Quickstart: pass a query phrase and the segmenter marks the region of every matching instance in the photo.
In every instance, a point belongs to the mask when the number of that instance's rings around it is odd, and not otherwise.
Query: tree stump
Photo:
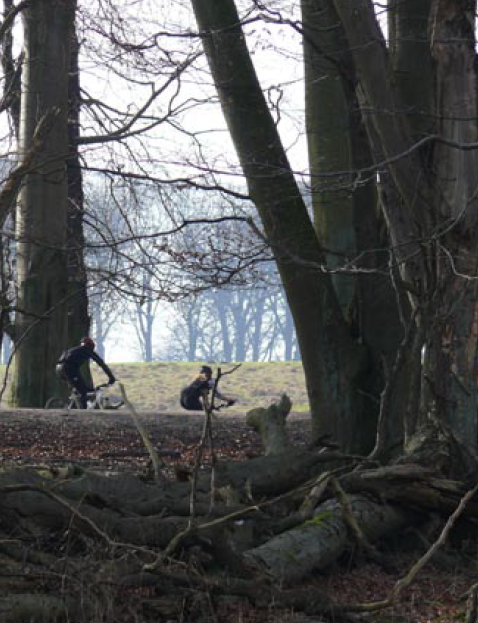
[[[259,407],[248,411],[246,415],[246,423],[261,435],[265,455],[276,455],[281,454],[289,449],[289,441],[286,426],[286,420],[292,405],[290,398],[284,393],[278,403],[273,403],[267,408]]]

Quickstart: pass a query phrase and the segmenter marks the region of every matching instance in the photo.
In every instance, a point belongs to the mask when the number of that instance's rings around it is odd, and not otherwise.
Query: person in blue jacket
[[[80,370],[81,366],[88,361],[91,360],[98,364],[109,378],[109,384],[115,383],[116,379],[114,375],[110,369],[100,356],[94,351],[95,347],[95,343],[90,337],[85,337],[80,340],[80,345],[64,351],[60,357],[56,366],[56,371],[59,377],[68,381],[69,384],[77,390],[80,396],[80,402],[81,408],[87,409],[87,393],[95,390],[88,386],[83,377]]]

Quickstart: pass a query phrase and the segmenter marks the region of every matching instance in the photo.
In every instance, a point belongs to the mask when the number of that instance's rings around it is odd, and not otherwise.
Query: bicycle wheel
[[[67,408],[68,404],[68,400],[60,397],[52,397],[47,400],[47,401],[45,405],[45,409],[62,409]]]
[[[124,401],[122,400],[117,401],[119,402],[111,403],[111,402],[104,408],[115,410],[120,408],[124,405]]]

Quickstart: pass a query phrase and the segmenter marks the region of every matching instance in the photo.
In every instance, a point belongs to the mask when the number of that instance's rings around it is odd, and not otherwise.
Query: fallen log
[[[440,510],[446,510],[460,499],[461,485],[457,482],[439,478],[433,469],[410,465],[400,465],[336,475],[349,501],[347,507],[354,519],[344,518],[344,505],[332,499],[320,504],[332,491],[326,486],[317,486],[319,474],[333,466],[342,466],[353,459],[336,452],[316,453],[290,449],[285,454],[262,457],[241,463],[222,464],[217,467],[217,490],[229,487],[240,493],[241,501],[229,506],[215,507],[213,515],[207,502],[209,477],[199,478],[198,489],[204,503],[195,509],[209,514],[198,518],[195,528],[181,543],[181,549],[206,545],[208,553],[219,560],[220,549],[213,547],[214,543],[224,542],[224,528],[229,524],[228,538],[236,552],[243,552],[245,563],[265,571],[274,578],[290,583],[300,580],[312,571],[324,568],[339,557],[348,545],[351,524],[371,543],[401,528],[415,525],[422,515],[416,510],[431,508],[430,500],[440,499]],[[66,529],[90,539],[100,540],[110,547],[124,547],[125,551],[144,548],[145,563],[154,561],[188,525],[188,517],[171,514],[172,509],[181,506],[186,512],[190,483],[165,481],[160,484],[145,481],[133,476],[105,476],[74,470],[34,470],[30,468],[0,474],[0,505],[4,528],[19,538]],[[252,533],[264,539],[272,516],[268,512],[274,503],[274,519],[281,520],[294,515],[300,520],[303,499],[319,504],[300,524],[264,542],[251,544]],[[241,562],[230,557],[230,567],[241,568]],[[466,512],[475,512],[476,502],[470,501]],[[325,473],[320,479],[325,485],[329,479]],[[371,493],[374,497],[364,497],[363,491]],[[378,498],[391,503],[378,503]],[[237,522],[242,515],[246,521]]]
[[[80,607],[72,607],[72,603],[58,597],[50,595],[32,594],[15,594],[13,595],[4,595],[0,597],[0,610],[2,623],[20,623],[25,621],[34,622],[47,621],[52,622],[60,620],[65,621],[70,616],[76,614],[80,611]]]
[[[312,519],[293,529],[282,533],[256,548],[244,552],[245,559],[261,567],[275,579],[288,583],[299,581],[313,571],[323,569],[336,560],[345,549],[348,539],[347,525],[339,503],[332,499],[317,507]],[[372,542],[392,533],[417,521],[417,515],[387,504],[380,504],[363,496],[350,496],[349,502],[351,511],[364,534]]]
[[[340,483],[345,490],[350,493],[369,493],[379,498],[424,511],[432,511],[447,515],[455,509],[467,489],[462,482],[441,477],[436,469],[413,464],[403,464],[352,472],[340,477]],[[478,518],[478,500],[474,499],[467,504],[466,517]]]
[[[312,451],[290,448],[285,452],[278,455],[265,456],[235,463],[225,463],[217,466],[216,475],[217,486],[220,487],[229,485],[237,491],[248,491],[255,497],[279,495],[294,488],[325,471],[331,470],[343,465],[356,464],[356,458],[339,452],[332,451],[326,452]]]

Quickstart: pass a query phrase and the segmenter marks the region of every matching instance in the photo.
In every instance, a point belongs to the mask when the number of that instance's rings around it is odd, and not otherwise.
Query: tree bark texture
[[[30,149],[38,123],[48,113],[55,110],[56,118],[43,148],[36,158],[33,170],[26,176],[17,208],[17,268],[18,310],[16,320],[16,352],[12,400],[16,406],[43,407],[48,397],[57,393],[59,383],[54,372],[58,355],[65,346],[66,336],[66,311],[67,275],[65,248],[68,192],[66,159],[68,152],[68,74],[70,66],[70,45],[75,9],[75,1],[39,0],[26,6],[23,14],[25,43],[25,58],[22,77],[22,98],[20,128],[20,151],[25,154]]]
[[[410,122],[410,100],[420,92],[416,70],[394,82],[391,60],[375,16],[372,2],[364,0],[355,3],[333,0],[351,47],[357,73],[362,106],[369,121],[369,137],[375,146],[374,153],[385,159],[394,188],[388,200],[382,202],[391,237],[413,307],[419,311],[417,318],[425,348],[422,370],[422,412],[437,416],[452,427],[464,442],[477,447],[476,331],[477,321],[476,288],[477,265],[476,222],[478,217],[476,201],[477,175],[476,150],[467,148],[466,143],[476,143],[476,66],[474,26],[476,3],[441,1],[414,4],[415,16],[409,4],[404,3],[397,10],[392,52],[396,67],[410,68],[416,60],[404,52],[409,41],[404,33],[414,20],[414,45],[423,50],[419,63],[431,68],[432,76],[425,79],[424,90],[431,92],[430,83],[435,85],[431,107],[436,124],[427,149],[418,149],[416,139],[429,129],[428,106],[422,95],[414,104],[423,111],[426,120],[420,125],[417,120]],[[424,12],[428,8],[428,47],[423,46]],[[415,89],[405,83],[411,79]],[[430,48],[433,60],[427,55]]]
[[[478,155],[476,149],[459,148],[439,143],[434,152],[434,199],[437,212],[440,216],[437,223],[436,261],[437,289],[435,319],[435,329],[427,344],[428,351],[426,360],[427,394],[439,417],[453,427],[463,440],[476,448],[478,395],[477,388],[477,337],[478,315],[477,288],[478,266],[478,197]],[[447,0],[434,3],[430,28],[430,43],[436,71],[435,113],[437,121],[437,134],[460,145],[478,142],[477,111],[477,78],[475,44],[475,30],[476,2],[465,3]]]
[[[327,265],[332,269],[343,265],[357,254],[354,225],[353,193],[351,189],[353,182],[353,160],[351,140],[351,102],[346,93],[347,86],[343,76],[345,69],[341,56],[346,48],[342,29],[337,28],[337,16],[330,2],[321,0],[302,0],[302,17],[304,28],[305,110],[311,181],[312,202],[314,207],[315,223],[321,244],[328,250]],[[353,276],[337,273],[332,278],[343,313],[347,314],[352,304],[356,280]],[[372,191],[373,206],[373,185],[367,184]]]
[[[346,34],[331,0],[302,0],[302,9],[305,77],[305,109],[313,205],[319,237],[325,247],[339,254],[328,254],[328,268],[354,266],[364,271],[354,275],[333,274],[334,285],[352,335],[365,345],[368,355],[360,380],[360,388],[363,399],[362,411],[354,428],[354,436],[362,441],[357,445],[367,451],[371,448],[377,421],[377,399],[385,383],[383,365],[392,366],[404,332],[397,306],[397,295],[391,282],[389,240],[383,216],[380,212],[374,176],[369,173],[373,160],[355,89],[357,79],[350,50],[347,46]],[[400,398],[405,394],[409,379],[402,370],[394,387],[393,412],[387,420],[387,447],[398,444],[402,435],[403,411]]]
[[[285,153],[253,67],[233,0],[225,0],[220,7],[209,0],[192,0],[193,6],[226,121],[247,181],[251,197],[257,207],[265,232],[274,254],[294,320],[301,352],[315,435],[330,434],[347,448],[356,448],[357,440],[355,418],[361,399],[356,387],[356,380],[362,360],[362,349],[350,339],[330,277],[319,269],[325,262],[325,255],[319,243]],[[343,414],[351,414],[347,420]]]
[[[83,336],[90,335],[90,317],[88,311],[87,277],[85,265],[85,239],[83,227],[84,206],[83,180],[78,149],[81,98],[80,89],[80,78],[78,62],[79,44],[75,31],[71,36],[71,63],[69,77],[69,110],[68,125],[70,154],[67,162],[68,184],[68,219],[67,236],[68,258],[68,346],[78,344]]]
[[[264,453],[266,456],[276,454],[276,455],[284,453],[289,447],[289,441],[286,428],[286,420],[291,408],[292,404],[288,396],[284,394],[278,403],[273,403],[267,408],[263,408],[259,407],[251,410],[246,414],[246,424],[250,426],[260,434],[264,447]]]
[[[293,529],[276,536],[257,548],[245,552],[245,557],[264,566],[276,579],[287,583],[299,581],[314,571],[325,568],[338,558],[343,552],[348,540],[348,529],[337,501],[329,501],[317,507],[312,519]],[[350,506],[353,514],[365,536],[371,541],[376,540],[410,524],[410,516],[404,511],[389,505],[380,505],[361,496],[350,496]]]

